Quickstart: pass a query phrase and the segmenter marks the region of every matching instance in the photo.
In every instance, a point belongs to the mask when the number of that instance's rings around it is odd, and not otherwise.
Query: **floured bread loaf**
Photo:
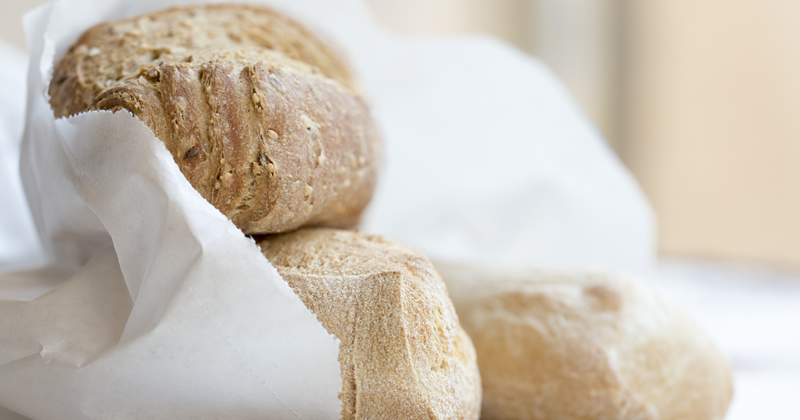
[[[49,89],[51,105],[57,118],[89,110],[128,110],[144,122],[165,145],[192,186],[247,234],[282,232],[306,225],[354,226],[374,190],[381,153],[379,136],[367,105],[357,89],[346,65],[330,48],[298,24],[266,8],[235,5],[208,5],[174,9],[92,27],[78,39],[55,69]]]
[[[732,376],[729,366],[708,336],[682,311],[645,284],[616,275],[593,272],[558,273],[535,270],[512,270],[495,267],[437,264],[445,280],[463,326],[471,336],[476,348],[483,385],[482,419],[715,420],[723,418],[732,397]]]
[[[427,259],[417,252],[379,237],[355,232],[330,229],[306,229],[266,238],[258,241],[264,254],[328,331],[341,341],[339,358],[343,383],[340,398],[343,404],[342,417],[346,419],[474,419],[479,418],[481,387],[474,350],[470,339],[462,329],[441,278]]]

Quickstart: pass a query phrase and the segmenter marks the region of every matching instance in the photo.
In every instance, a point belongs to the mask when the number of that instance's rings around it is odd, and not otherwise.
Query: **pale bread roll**
[[[92,27],[73,44],[55,68],[49,91],[55,116],[62,117],[90,110],[128,110],[146,124],[170,151],[179,168],[196,190],[247,234],[277,233],[308,225],[353,227],[371,198],[381,160],[381,142],[375,122],[344,61],[332,48],[299,24],[268,8],[239,5],[207,5],[176,8]]]
[[[342,419],[478,419],[480,411],[481,388],[474,348],[469,338],[459,325],[457,316],[440,276],[433,266],[422,254],[377,236],[350,231],[317,228],[267,237],[258,241],[263,253],[327,330],[341,341],[339,358],[342,377]]]
[[[517,270],[495,267],[438,263],[463,326],[471,336],[477,351],[483,386],[482,419],[601,420],[717,420],[723,418],[732,397],[732,374],[728,364],[709,337],[681,310],[646,284],[620,275],[600,272],[555,272],[535,269]]]

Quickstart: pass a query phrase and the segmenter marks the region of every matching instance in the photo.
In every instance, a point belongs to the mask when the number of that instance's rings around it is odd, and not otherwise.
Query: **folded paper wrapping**
[[[2,289],[0,304],[0,406],[34,419],[181,418],[338,418],[340,381],[337,344],[261,254],[257,246],[193,189],[181,174],[167,150],[142,123],[125,113],[91,113],[55,121],[45,95],[55,53],[73,41],[57,25],[68,21],[76,31],[101,21],[123,17],[112,7],[94,14],[67,1],[48,5],[27,18],[30,41],[29,108],[22,155],[22,175],[37,225],[55,264],[70,273],[51,291],[39,296],[24,295],[25,288],[39,285],[43,276],[29,275],[28,285],[18,275],[15,290]]]
[[[0,41],[0,80],[4,81],[0,85],[0,194],[2,205],[0,205],[0,273],[35,265],[41,261],[42,257],[33,222],[25,200],[19,174],[19,151],[24,123],[25,101],[25,54]]]
[[[31,57],[27,127],[23,152],[23,180],[41,237],[54,265],[39,271],[9,274],[0,279],[0,405],[33,418],[108,418],[111,412],[154,418],[264,417],[338,417],[340,380],[336,345],[249,241],[189,186],[160,142],[130,115],[94,113],[55,122],[44,95],[53,63],[82,31],[98,22],[199,1],[144,0],[139,2],[66,0],[46,6],[27,18]],[[358,0],[262,1],[334,36],[349,53],[373,101],[387,140],[388,169],[366,225],[369,229],[406,242],[439,257],[550,264],[590,264],[633,268],[647,265],[652,257],[652,225],[649,210],[637,187],[545,69],[532,60],[494,41],[473,39],[429,41],[397,39],[375,29]]]
[[[372,54],[355,56],[385,133],[387,168],[365,221],[364,230],[378,232],[424,251],[430,258],[550,267],[592,266],[647,272],[655,258],[653,219],[649,205],[635,182],[587,120],[580,113],[556,79],[540,63],[502,43],[486,38],[467,38],[410,41],[386,38]]]

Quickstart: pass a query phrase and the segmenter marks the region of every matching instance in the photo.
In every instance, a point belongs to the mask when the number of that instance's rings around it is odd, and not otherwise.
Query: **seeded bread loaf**
[[[723,419],[732,397],[732,374],[729,366],[712,341],[685,313],[646,284],[614,274],[593,272],[562,273],[531,269],[523,270],[473,265],[436,263],[446,282],[462,324],[475,343],[483,385],[482,419],[577,420],[719,420]]]
[[[247,234],[283,232],[306,225],[353,226],[370,199],[375,186],[381,151],[380,139],[368,107],[353,80],[348,67],[331,48],[300,25],[267,8],[234,5],[211,5],[177,8],[116,22],[97,25],[83,34],[56,67],[49,91],[55,116],[62,117],[90,110],[128,110],[144,122],[163,142],[192,186]]]
[[[479,418],[481,387],[474,350],[470,339],[462,329],[441,278],[427,259],[419,253],[376,236],[349,231],[319,228],[266,237],[259,242],[264,254],[328,331],[341,341],[339,358],[343,383],[340,395],[343,419],[475,419]]]

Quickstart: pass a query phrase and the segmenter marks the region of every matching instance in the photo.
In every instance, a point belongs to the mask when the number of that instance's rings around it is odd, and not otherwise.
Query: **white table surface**
[[[680,303],[713,338],[732,364],[735,382],[734,399],[727,415],[726,420],[800,420],[800,273],[793,273],[733,263],[715,263],[686,260],[662,260],[653,279],[655,284]]]

